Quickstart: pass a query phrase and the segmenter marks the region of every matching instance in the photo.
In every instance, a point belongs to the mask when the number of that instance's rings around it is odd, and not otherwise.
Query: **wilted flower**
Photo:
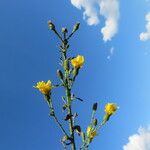
[[[89,139],[93,139],[97,134],[96,130],[94,129],[90,126],[88,126],[87,131],[87,136]]]
[[[33,87],[36,88],[42,93],[45,95],[48,95],[50,91],[52,88],[51,81],[49,80],[46,82],[42,81],[38,82],[36,86]]]
[[[84,56],[78,55],[78,56],[74,58],[71,60],[71,65],[72,63],[73,67],[77,69],[81,67],[84,63]]]

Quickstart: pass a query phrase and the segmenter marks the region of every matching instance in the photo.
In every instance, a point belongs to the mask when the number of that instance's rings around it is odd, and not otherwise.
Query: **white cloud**
[[[141,41],[145,41],[150,40],[150,12],[145,16],[145,20],[147,21],[146,27],[146,31],[141,33],[140,35],[140,39]]]
[[[111,40],[112,37],[117,33],[118,27],[119,11],[119,4],[118,0],[100,0],[100,4],[99,2],[100,8],[100,14],[104,16],[106,18],[105,25],[101,30],[101,31],[103,35],[103,39],[104,41]]]
[[[110,60],[114,53],[114,47],[111,47],[110,51],[109,49],[109,55],[107,57],[108,60]]]
[[[83,8],[84,10],[83,14],[83,18],[87,21],[88,25],[97,25],[99,22],[99,18],[98,13],[94,5],[95,5],[95,0],[71,0],[71,2],[76,8],[81,9]]]
[[[133,135],[129,137],[129,142],[125,145],[123,146],[123,150],[150,150],[150,127],[146,129],[144,128],[139,128],[138,133]]]
[[[100,16],[102,16],[106,19],[105,21],[105,25],[106,26],[102,27],[101,32],[103,36],[103,40],[106,41],[111,40],[113,36],[117,33],[118,28],[119,12],[119,0],[71,0],[71,2],[75,7],[79,9],[83,9],[84,10],[83,15],[83,19],[85,19],[86,20],[88,25],[97,25],[100,21]]]

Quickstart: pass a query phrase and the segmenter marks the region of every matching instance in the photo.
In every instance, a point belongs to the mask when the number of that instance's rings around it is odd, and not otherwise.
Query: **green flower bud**
[[[79,125],[75,125],[73,128],[73,130],[75,130],[79,136],[81,133],[81,127]]]
[[[69,106],[66,104],[62,107],[63,110],[67,110],[65,109]]]
[[[63,142],[67,141],[68,139],[67,135],[66,137],[65,135],[62,139]]]
[[[95,111],[97,110],[97,105],[99,104],[95,103],[93,105],[93,109],[92,107],[93,111]]]
[[[50,116],[54,116],[54,111],[51,111],[50,114]]]
[[[50,30],[55,30],[55,26],[49,19],[48,24],[48,26]]]
[[[97,126],[97,119],[94,119],[93,122],[94,126]]]
[[[72,33],[73,32],[75,32],[79,29],[80,23],[78,22],[74,25]]]
[[[62,74],[61,70],[57,70],[57,74],[59,78],[63,81],[63,72]]]
[[[66,27],[63,27],[61,31],[63,32],[61,33],[68,33],[68,31]]]

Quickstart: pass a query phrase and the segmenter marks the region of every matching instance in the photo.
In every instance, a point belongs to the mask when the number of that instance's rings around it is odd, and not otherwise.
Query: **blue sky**
[[[84,103],[76,102],[74,105],[74,111],[78,111],[80,115],[78,121],[82,126],[83,129],[87,127],[90,119],[91,109],[91,105],[95,102],[99,103],[97,118],[101,119],[104,105],[108,102],[116,102],[120,107],[119,111],[112,117],[110,122],[100,131],[99,135],[92,143],[90,149],[95,150],[103,149],[104,150],[123,150],[123,146],[129,142],[127,138],[138,132],[139,126],[146,127],[150,125],[150,112],[149,108],[150,104],[150,39],[144,41],[139,38],[140,33],[145,32],[146,21],[145,17],[150,11],[150,2],[142,0],[128,1],[119,1],[119,20],[117,20],[117,26],[118,32],[112,34],[111,40],[107,42],[103,41],[103,35],[100,30],[105,26],[105,19],[101,14],[99,24],[93,25],[88,25],[87,20],[83,20],[83,15],[84,9],[77,9],[70,0],[61,1],[57,0],[48,0],[44,1],[40,0],[16,0],[12,1],[2,0],[0,2],[0,70],[1,83],[0,90],[0,149],[5,150],[35,150],[63,149],[58,139],[62,136],[52,119],[47,116],[49,112],[41,94],[32,87],[38,80],[52,80],[52,82],[57,83],[56,70],[60,67],[58,63],[59,59],[59,53],[57,47],[59,43],[58,39],[47,29],[47,21],[50,19],[55,23],[58,29],[66,25],[71,32],[72,27],[77,20],[81,23],[81,28],[71,40],[70,55],[74,56],[80,54],[85,56],[85,64],[81,71],[73,90],[76,94],[85,99]],[[62,118],[62,114],[59,108],[61,104],[60,96],[65,93],[60,89],[54,90],[54,101],[58,116]],[[125,150],[138,150],[128,146]],[[98,8],[95,3],[94,5],[90,5],[96,9]],[[149,131],[143,129],[144,133]],[[140,150],[150,150],[145,148]]]

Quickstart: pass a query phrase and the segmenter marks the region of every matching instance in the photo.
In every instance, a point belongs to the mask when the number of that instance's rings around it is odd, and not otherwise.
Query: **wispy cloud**
[[[119,11],[119,0],[71,0],[71,3],[77,8],[81,10],[82,8],[83,10],[83,19],[85,19],[86,20],[88,25],[97,25],[100,21],[100,16],[103,16],[105,19],[105,25],[106,26],[102,27],[101,32],[103,36],[103,39],[105,42],[111,40],[113,36],[117,33],[118,29]]]
[[[123,146],[123,150],[150,150],[150,127],[146,128],[147,129],[143,128],[139,128],[138,130],[138,133],[130,136],[129,138],[129,142],[125,145]]]
[[[114,47],[111,47],[110,51],[109,49],[109,55],[107,57],[108,60],[110,60],[114,53]]]
[[[145,41],[150,40],[150,11],[147,15],[146,13],[145,20],[147,21],[146,26],[146,31],[141,33],[140,35],[140,39],[141,41]]]

